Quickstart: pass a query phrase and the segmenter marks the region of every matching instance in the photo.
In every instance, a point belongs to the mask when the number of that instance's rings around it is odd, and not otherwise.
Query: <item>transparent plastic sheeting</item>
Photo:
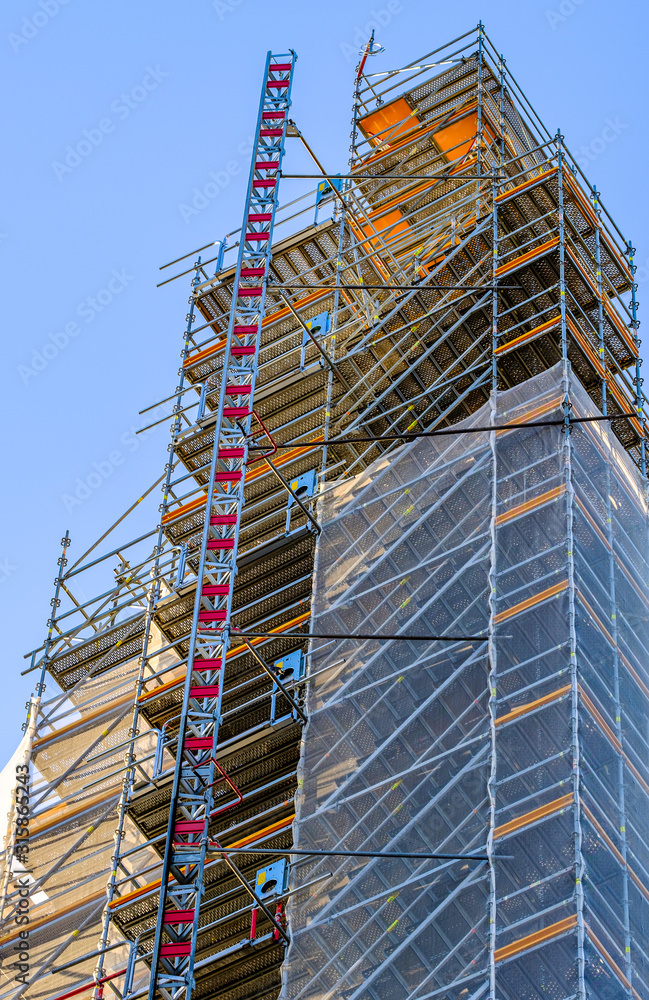
[[[498,855],[495,862],[342,858],[294,859],[288,915],[291,940],[283,973],[283,1000],[460,1000],[521,1000],[591,998],[649,997],[649,826],[647,612],[649,603],[648,520],[643,479],[605,423],[574,424],[568,437],[560,426],[423,439],[402,447],[325,496],[316,566],[314,630],[324,633],[485,636],[485,641],[315,641],[310,669],[309,722],[304,732],[295,838],[299,849]],[[575,415],[595,415],[594,404],[562,365],[502,394],[462,426],[561,418],[566,395]]]
[[[0,933],[0,1000],[19,994],[28,1000],[52,997],[92,980],[114,850],[124,763],[132,722],[134,694],[139,670],[138,660],[131,660],[79,682],[71,691],[57,696],[55,684],[49,683],[41,705],[32,748],[29,874],[30,902],[28,986],[16,981],[15,948],[20,928],[14,920],[19,896],[19,883],[14,880],[3,903]],[[151,865],[154,878],[159,856],[149,847],[124,859],[119,870],[123,883],[116,895],[134,888],[127,876]],[[156,733],[140,719],[137,749],[140,760],[139,779],[151,773],[156,742]],[[128,940],[105,954],[104,974],[109,975],[124,969],[130,952]],[[123,822],[122,854],[137,846],[145,839],[127,817]],[[134,988],[148,981],[148,966],[142,961],[136,965]],[[118,945],[122,938],[113,925],[110,935],[111,944]],[[154,629],[154,643],[162,645],[161,637]],[[14,863],[14,876],[22,877]]]

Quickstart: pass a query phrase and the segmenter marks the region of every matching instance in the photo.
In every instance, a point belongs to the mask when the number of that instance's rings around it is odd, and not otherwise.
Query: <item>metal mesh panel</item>
[[[631,459],[605,423],[574,424],[568,436],[560,424],[407,445],[332,492],[327,500],[318,551],[314,613],[319,632],[474,635],[491,628],[490,656],[482,643],[348,641],[321,644],[312,654],[308,725],[303,741],[296,841],[300,849],[405,851],[492,852],[491,874],[479,863],[329,857],[294,863],[289,913],[292,938],[282,986],[284,998],[480,997],[494,980],[499,1000],[569,999],[585,989],[597,999],[647,995],[649,903],[649,766],[649,677],[644,652],[649,641],[649,523],[644,484]],[[595,406],[568,367],[558,366],[504,393],[470,419],[477,423],[562,419],[565,397],[576,416],[596,416]],[[298,887],[319,877],[323,881],[306,895]]]

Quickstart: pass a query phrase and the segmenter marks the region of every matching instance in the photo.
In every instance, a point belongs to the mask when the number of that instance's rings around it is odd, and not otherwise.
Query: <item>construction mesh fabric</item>
[[[303,746],[297,847],[321,850],[484,854],[489,807],[486,785],[490,767],[487,641],[351,640],[319,643],[312,656],[308,723]],[[314,621],[318,633],[487,636],[488,616],[489,521],[491,506],[491,451],[486,433],[419,441],[378,462],[354,480],[340,485],[327,499],[317,561]],[[294,869],[293,888],[308,883],[313,887],[295,895],[288,914],[291,937],[283,993],[285,997],[403,997],[429,981],[433,969],[448,984],[486,966],[488,873],[483,861],[456,863],[433,860],[332,858],[301,864]],[[485,420],[480,412],[468,424]]]
[[[586,993],[599,1000],[649,996],[649,780],[648,761],[649,525],[644,480],[605,422],[561,425],[567,400],[575,417],[598,415],[566,363],[501,394],[464,426],[528,422],[538,426],[418,442],[398,450],[325,498],[317,565],[314,631],[336,634],[489,636],[489,642],[319,640],[311,664],[308,723],[303,740],[296,841],[300,850],[489,853],[492,863],[377,858],[294,859],[288,914],[291,937],[281,993],[286,1000],[370,1000],[497,997],[501,1000],[571,999]]]
[[[132,725],[134,697],[139,670],[139,660],[129,660],[101,673],[87,678],[63,695],[52,694],[41,705],[32,746],[29,872],[29,981],[20,994],[29,1000],[54,996],[90,981],[97,962],[98,947],[118,826],[122,828],[121,853],[127,855],[120,864],[117,895],[130,891],[137,883],[127,877],[149,866],[154,878],[159,857],[151,847],[127,854],[146,839],[127,817],[119,818],[125,758]],[[16,922],[20,886],[14,877],[5,896],[0,933],[0,997],[11,996],[20,988],[15,963],[20,927]],[[139,762],[136,778],[145,778],[152,773],[157,735],[140,717],[135,747]],[[103,973],[108,976],[125,968],[130,946],[113,926],[109,937],[114,947],[105,954]],[[147,965],[138,963],[134,983],[149,975]],[[161,648],[164,639],[154,630],[151,646]],[[53,971],[74,962],[68,969]],[[84,954],[92,957],[77,962]]]

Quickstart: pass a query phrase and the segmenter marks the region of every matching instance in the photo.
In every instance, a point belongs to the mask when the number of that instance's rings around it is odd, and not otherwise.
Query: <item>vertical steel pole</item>
[[[643,380],[640,374],[642,360],[639,355],[640,341],[638,334],[640,323],[637,317],[638,303],[636,299],[637,283],[635,282],[636,266],[634,262],[635,249],[630,241],[627,245],[626,253],[629,259],[629,267],[632,275],[631,294],[631,307],[632,317],[631,324],[636,351],[635,375],[633,381],[636,392],[636,407],[642,430],[640,443],[641,461],[641,469],[643,476],[647,476],[645,433],[645,414],[643,406],[643,395],[642,390]]]
[[[601,413],[607,415],[607,383],[606,376],[607,372],[606,349],[604,330],[603,289],[601,265],[601,210],[599,206],[599,193],[594,186],[591,191],[591,197],[597,222],[595,229],[595,242],[596,274],[598,294],[598,354],[602,365],[601,382]]]

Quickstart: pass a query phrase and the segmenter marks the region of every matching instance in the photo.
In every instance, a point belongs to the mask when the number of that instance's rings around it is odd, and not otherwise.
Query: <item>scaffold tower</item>
[[[16,759],[29,775],[28,791],[13,791],[1,859],[0,1000],[67,1000],[72,996],[129,1000],[481,1000],[647,1000],[649,996],[649,634],[649,517],[635,253],[558,132],[548,132],[481,25],[405,67],[382,71],[375,39],[368,39],[355,73],[349,163],[339,174],[291,115],[291,95],[300,78],[294,51],[266,56],[242,227],[217,241],[218,255],[203,260],[204,248],[174,262],[191,285],[178,381],[167,398],[142,410],[171,431],[163,473],[84,554],[64,535],[45,641],[27,655],[35,686]],[[291,173],[293,145],[313,163],[312,174]],[[130,524],[145,508],[152,529],[136,536]],[[28,942],[28,975],[15,961]],[[28,934],[16,921],[29,901]]]

